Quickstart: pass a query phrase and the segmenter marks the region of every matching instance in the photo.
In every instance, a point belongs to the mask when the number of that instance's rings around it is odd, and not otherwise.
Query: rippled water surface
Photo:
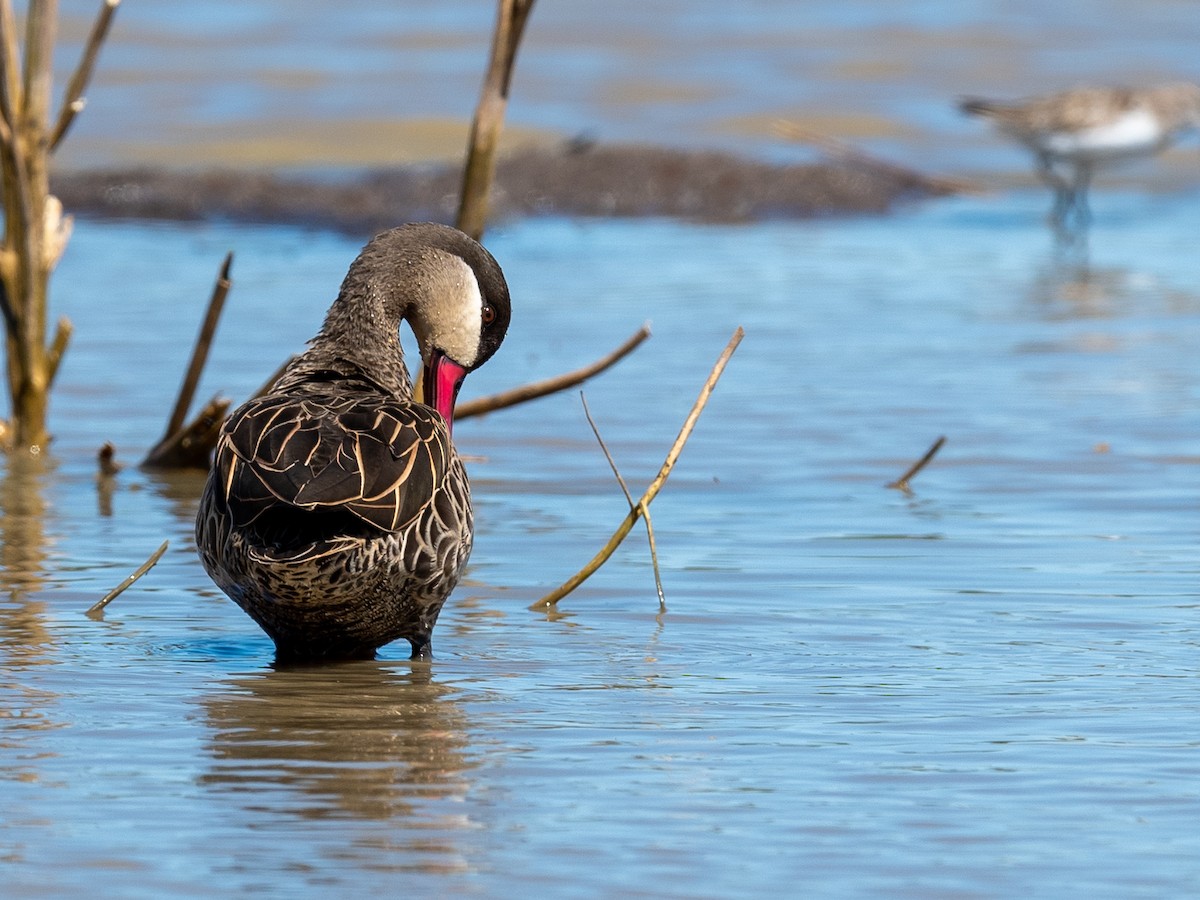
[[[77,327],[52,406],[55,442],[35,459],[0,461],[0,896],[559,896],[1162,897],[1200,894],[1200,614],[1197,499],[1200,494],[1200,193],[1141,190],[1147,165],[1097,195],[1090,253],[1066,258],[1052,248],[1041,191],[933,201],[886,218],[710,227],[659,221],[527,221],[494,228],[488,239],[514,290],[514,322],[503,350],[466,383],[465,398],[556,374],[601,356],[650,319],[654,338],[585,391],[606,443],[635,492],[656,472],[713,363],[737,325],[747,332],[652,512],[668,609],[660,614],[645,536],[639,532],[552,617],[527,608],[590,559],[627,511],[574,391],[456,426],[472,474],[477,515],[476,555],[434,634],[435,661],[411,664],[398,644],[370,663],[276,671],[269,642],[204,576],[191,542],[200,478],[150,475],[135,465],[161,433],[220,260],[234,249],[234,286],[200,394],[244,398],[313,333],[362,239],[299,230],[80,221],[54,283],[55,308]],[[996,84],[1004,94],[1101,75],[1191,75],[1199,19],[1182,4],[1011,4],[609,4],[539,2],[510,111],[520,126],[702,144],[740,134],[763,153],[765,129],[743,120],[841,109],[876,123],[860,133],[909,162],[1021,169],[1023,157],[952,117],[952,96]],[[316,18],[313,3],[207,3],[195,16],[128,0],[75,147],[172,156],[255,122],[466,114],[477,90],[483,32],[474,7],[444,4],[401,29],[373,3],[344,3],[336,22]],[[94,620],[83,612],[166,541],[159,565]],[[907,494],[885,487],[942,434],[948,443]],[[96,450],[110,440],[125,467],[109,490],[96,481]],[[388,95],[376,69],[398,84],[434,72],[434,85]],[[94,4],[63,2],[76,41]],[[1166,166],[1194,168],[1194,147]]]
[[[653,512],[668,610],[660,616],[645,541],[636,536],[552,618],[526,607],[590,558],[624,514],[623,502],[572,393],[459,424],[457,442],[471,456],[479,523],[473,566],[438,624],[433,664],[412,664],[396,644],[373,663],[276,672],[267,639],[205,579],[189,540],[200,482],[124,470],[110,499],[97,493],[93,452],[106,439],[132,464],[160,431],[215,268],[226,248],[236,248],[235,285],[204,390],[244,396],[313,331],[357,242],[303,231],[82,222],[58,279],[61,307],[78,325],[55,408],[56,444],[33,466],[9,464],[3,475],[4,594],[1,607],[0,848],[6,883],[21,895],[72,894],[101,886],[121,895],[366,892],[730,895],[798,890],[857,895],[1182,894],[1200,886],[1196,565],[1200,295],[1192,258],[1198,197],[1101,196],[1089,269],[1054,262],[1039,194],[939,202],[889,219],[722,228],[666,223],[531,221],[496,232],[489,243],[509,274],[517,311],[506,347],[467,384],[479,394],[571,368],[608,350],[648,318],[655,336],[631,358],[587,387],[588,402],[619,465],[636,489],[654,473],[716,356],[739,323],[747,333]],[[83,611],[166,539],[168,555],[97,622]],[[949,442],[907,495],[885,487],[941,433]]]

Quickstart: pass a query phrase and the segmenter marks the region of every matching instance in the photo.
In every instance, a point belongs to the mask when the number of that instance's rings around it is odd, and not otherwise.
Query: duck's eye
[[[496,314],[494,308],[489,305],[483,305],[481,312],[481,317],[482,323],[486,326],[492,324],[496,318]]]

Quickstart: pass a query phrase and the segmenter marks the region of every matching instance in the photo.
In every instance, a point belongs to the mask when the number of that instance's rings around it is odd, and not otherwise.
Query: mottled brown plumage
[[[488,252],[455,229],[429,224],[403,226],[376,237],[353,263],[320,332],[267,393],[241,406],[224,425],[197,518],[197,543],[204,566],[217,584],[273,638],[280,661],[370,657],[383,643],[408,638],[415,657],[429,654],[431,632],[444,602],[458,580],[473,545],[469,484],[450,437],[454,397],[464,375],[486,361],[501,343],[509,320],[509,296],[501,271]],[[400,320],[409,320],[420,345],[430,406],[415,402],[398,335]]]

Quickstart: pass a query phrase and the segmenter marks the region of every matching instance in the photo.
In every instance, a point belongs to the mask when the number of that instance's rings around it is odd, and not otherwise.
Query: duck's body
[[[1012,103],[1004,103],[972,98],[960,101],[962,112],[989,120],[1002,133],[1027,146],[1035,155],[1039,175],[1056,193],[1052,218],[1058,226],[1085,226],[1089,217],[1085,195],[1095,169],[1112,163],[1157,154],[1174,142],[1181,134],[1200,125],[1200,86],[1189,83],[1171,83],[1143,89],[1111,87],[1084,87]]]
[[[387,232],[373,240],[354,263],[320,333],[265,394],[238,408],[223,428],[197,518],[197,542],[204,565],[215,582],[273,638],[279,660],[370,658],[381,645],[405,637],[417,657],[429,654],[431,631],[471,552],[472,528],[469,483],[450,436],[454,397],[465,373],[486,361],[502,340],[509,318],[508,292],[498,266],[488,253],[460,232],[440,226],[414,225]],[[402,318],[411,321],[421,347],[429,406],[414,400],[397,333]]]

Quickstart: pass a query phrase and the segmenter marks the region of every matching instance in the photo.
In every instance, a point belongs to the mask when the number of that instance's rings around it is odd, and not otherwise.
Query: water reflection
[[[45,480],[54,467],[45,457],[14,454],[4,458],[0,482],[0,593],[0,666],[0,748],[7,762],[0,770],[0,780],[31,782],[39,781],[38,751],[32,750],[34,734],[63,726],[55,719],[58,697],[53,692],[27,684],[18,674],[25,668],[53,663],[51,635],[45,624],[45,602],[41,597],[47,554]]]
[[[274,808],[302,818],[348,816],[365,820],[394,822],[405,827],[445,827],[448,823],[424,808],[431,801],[461,798],[467,787],[466,773],[473,765],[467,750],[467,720],[451,689],[433,682],[428,665],[397,669],[394,665],[371,661],[324,667],[269,670],[232,680],[226,689],[204,698],[205,719],[212,733],[206,747],[214,762],[201,782],[210,787],[242,795],[245,808]]]
[[[194,526],[196,513],[207,476],[207,471],[188,469],[177,470],[167,469],[148,469],[143,472],[148,486],[155,495],[168,502],[168,510],[175,520],[186,527],[189,532]]]
[[[45,602],[35,597],[43,583],[47,552],[45,480],[54,465],[43,456],[15,454],[6,458],[0,480],[0,590],[7,596],[0,604],[0,648],[8,665],[33,661],[31,657],[40,656],[49,639],[43,620]]]
[[[1121,267],[1102,267],[1091,265],[1086,257],[1058,256],[1035,277],[1029,291],[1030,300],[1043,314],[1053,318],[1112,318],[1126,315],[1133,311],[1147,312],[1157,310],[1175,314],[1190,313],[1200,309],[1200,296],[1169,285],[1154,275]]]

